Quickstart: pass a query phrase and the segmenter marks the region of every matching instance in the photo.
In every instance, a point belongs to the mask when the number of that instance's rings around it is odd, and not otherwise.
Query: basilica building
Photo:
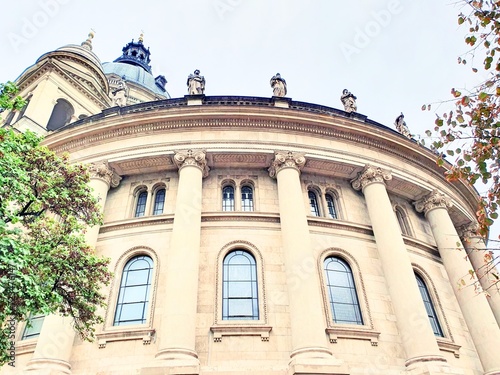
[[[482,295],[458,282],[474,267],[481,268],[486,245],[476,231],[475,212],[479,198],[476,191],[463,182],[448,183],[444,176],[447,166],[437,166],[435,153],[417,143],[410,134],[376,122],[357,112],[355,97],[345,89],[343,110],[294,100],[286,96],[286,81],[277,73],[272,79],[268,97],[204,95],[205,81],[199,70],[189,75],[185,94],[171,99],[164,76],[152,74],[149,51],[142,37],[125,45],[116,61],[104,63],[92,52],[92,35],[81,44],[64,46],[39,57],[16,81],[27,104],[22,110],[4,113],[2,126],[45,135],[44,144],[58,153],[68,152],[72,161],[89,165],[92,188],[102,204],[104,223],[87,231],[86,238],[99,255],[109,257],[114,279],[103,292],[107,299],[104,324],[96,328],[96,341],[84,343],[73,331],[71,319],[55,315],[31,317],[33,325],[17,324],[15,367],[4,365],[0,374],[52,375],[171,374],[199,375],[428,374],[500,375],[500,294]],[[397,124],[399,130],[405,127],[401,116]]]

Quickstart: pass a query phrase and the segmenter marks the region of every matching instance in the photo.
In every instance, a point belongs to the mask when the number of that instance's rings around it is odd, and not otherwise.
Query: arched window
[[[334,219],[338,219],[337,207],[336,206],[336,201],[334,197],[331,193],[327,193],[325,196],[325,197],[327,204],[328,213],[328,217]]]
[[[324,267],[326,278],[327,288],[333,319],[335,323],[346,324],[352,324],[363,325],[362,317],[351,268],[346,262],[339,258],[332,256],[326,258],[324,262]]]
[[[25,340],[38,337],[40,334],[44,319],[45,316],[43,314],[39,314],[33,316],[29,318],[25,325],[21,339],[21,340]]]
[[[436,312],[433,305],[429,292],[425,283],[419,275],[415,273],[415,277],[426,309],[428,317],[434,333],[437,336],[444,337],[443,332],[438,321]]]
[[[403,209],[400,207],[396,206],[395,209],[395,213],[403,235],[411,236],[411,231],[407,216]]]
[[[317,197],[316,193],[310,190],[308,192],[309,203],[310,205],[310,211],[312,216],[320,216],[319,208],[318,203]]]
[[[159,215],[163,213],[166,191],[163,187],[162,189],[157,190],[156,193],[154,203],[153,215]]]
[[[47,127],[48,130],[55,130],[60,128],[69,123],[74,113],[73,106],[67,101],[63,99],[58,99],[56,104],[54,107],[51,115],[48,122]]]
[[[242,211],[252,211],[254,210],[253,201],[253,191],[252,187],[248,186],[243,186],[241,189],[241,207]]]
[[[235,210],[234,191],[234,187],[229,185],[225,186],[222,190],[222,210],[225,211],[233,211]]]
[[[136,205],[135,213],[134,217],[141,217],[145,215],[146,204],[147,200],[147,195],[148,195],[147,191],[141,191],[138,195]]]
[[[142,255],[130,259],[126,264],[123,270],[120,286],[114,321],[113,325],[117,326],[121,325],[142,324],[146,323],[146,318],[148,309],[149,299],[153,273],[153,260],[148,256]]]
[[[230,252],[226,255],[223,262],[222,283],[222,320],[259,320],[259,308],[257,282],[257,271],[255,258],[250,253],[240,250]]]

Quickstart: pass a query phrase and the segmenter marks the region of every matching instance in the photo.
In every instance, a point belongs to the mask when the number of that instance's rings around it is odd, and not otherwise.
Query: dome
[[[76,54],[82,57],[83,57],[102,69],[102,65],[101,62],[95,53],[93,52],[84,45],[83,46],[74,44],[68,44],[70,45],[63,46],[57,49],[55,52],[64,52]]]
[[[115,74],[125,79],[125,81],[135,83],[159,95],[168,97],[169,99],[170,96],[166,90],[157,85],[157,81],[152,74],[145,70],[140,66],[136,65],[132,65],[128,63],[116,62],[107,62],[103,63],[103,67],[105,75]]]

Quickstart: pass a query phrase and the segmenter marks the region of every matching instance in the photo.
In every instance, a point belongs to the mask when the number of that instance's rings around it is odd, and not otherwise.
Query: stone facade
[[[97,341],[81,342],[71,329],[71,322],[56,316],[46,317],[39,337],[23,340],[24,323],[19,324],[15,368],[5,365],[0,374],[308,374],[500,374],[498,307],[481,294],[471,294],[466,288],[458,289],[458,280],[470,267],[456,229],[473,223],[478,194],[463,183],[447,183],[431,151],[402,135],[359,114],[278,98],[186,96],[112,108],[106,81],[92,100],[52,70],[44,71],[43,64],[33,66],[20,78],[22,94],[36,96],[49,82],[55,89],[43,92],[44,105],[31,101],[25,113],[11,124],[21,130],[31,128],[47,135],[43,143],[57,152],[69,152],[72,161],[92,164],[92,186],[103,204],[104,224],[89,231],[86,238],[99,254],[109,257],[116,278],[103,293],[109,299],[103,327],[97,327]],[[259,312],[251,319],[226,316],[223,307],[228,297],[224,287],[227,255],[241,250],[254,259],[256,288],[253,309]],[[114,325],[124,266],[133,258],[147,255],[152,261],[148,301],[140,324]],[[324,267],[326,259],[339,259],[350,268],[361,319],[357,323],[341,321],[331,307],[331,291]],[[45,102],[56,103],[63,91],[73,106],[83,105],[90,116],[48,132],[46,126],[51,113]],[[425,284],[441,334],[433,330],[415,275]],[[156,196],[164,190],[163,210],[157,213]],[[87,68],[81,61],[73,69],[84,74]],[[250,187],[252,198],[241,198]],[[136,216],[145,196],[142,215]],[[227,186],[234,196],[224,195]],[[67,59],[71,51],[61,51]]]

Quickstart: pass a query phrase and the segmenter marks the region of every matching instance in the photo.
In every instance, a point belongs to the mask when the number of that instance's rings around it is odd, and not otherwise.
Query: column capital
[[[121,181],[122,177],[118,175],[114,169],[110,166],[106,160],[102,160],[104,161],[100,161],[88,164],[88,168],[90,175],[90,179],[101,179],[111,187],[117,187]]]
[[[199,168],[202,172],[203,177],[207,177],[209,173],[209,168],[207,164],[206,158],[206,154],[205,150],[197,150],[190,149],[184,150],[176,151],[173,159],[179,170],[187,166],[193,166]]]
[[[462,225],[457,228],[457,232],[462,240],[467,240],[471,238],[483,238],[479,231],[480,227],[478,223],[476,221],[472,221],[472,222]]]
[[[425,216],[426,214],[433,209],[438,208],[444,208],[447,210],[452,207],[451,199],[444,195],[446,194],[440,193],[436,188],[434,190],[422,198],[414,202],[415,208],[417,212],[424,212]]]
[[[352,187],[356,190],[362,190],[370,184],[375,183],[383,183],[384,181],[388,181],[392,179],[391,171],[387,170],[367,164],[362,171],[358,173],[357,177],[351,180]]]
[[[299,172],[305,164],[306,160],[303,153],[288,151],[275,151],[275,158],[271,165],[268,169],[270,177],[275,178],[280,170],[287,168],[294,168]]]

